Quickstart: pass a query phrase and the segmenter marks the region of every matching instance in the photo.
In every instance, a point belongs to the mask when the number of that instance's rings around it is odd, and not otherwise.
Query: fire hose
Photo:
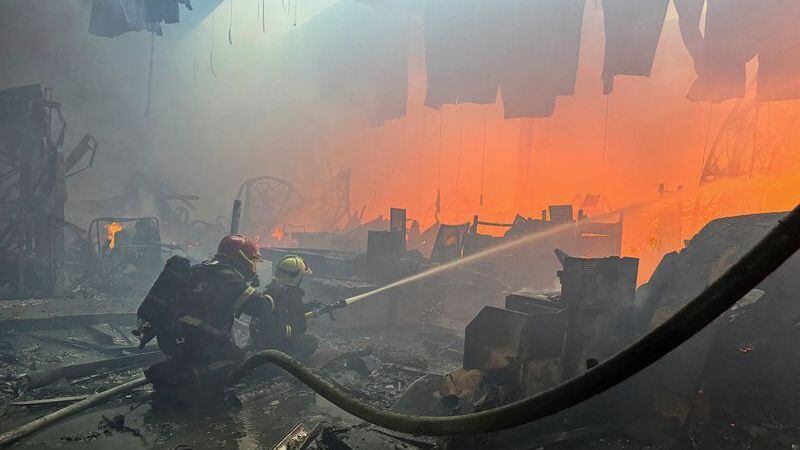
[[[650,365],[686,341],[723,313],[780,266],[800,248],[800,204],[758,243],[718,279],[666,321],[632,344],[607,360],[580,375],[546,391],[509,404],[481,412],[447,417],[407,415],[378,409],[363,402],[332,382],[313,373],[287,354],[271,349],[254,354],[238,367],[232,376],[233,381],[240,378],[256,367],[268,363],[281,367],[317,393],[342,409],[366,421],[388,429],[419,435],[440,436],[479,434],[507,429],[543,418],[578,404],[624,381]],[[145,378],[139,378],[96,395],[57,411],[19,428],[0,434],[0,445],[8,445],[57,421],[145,384]]]
[[[364,403],[334,383],[318,376],[285,353],[273,350],[262,351],[251,356],[236,370],[233,377],[239,377],[256,367],[268,363],[281,367],[317,393],[342,409],[365,421],[391,430],[420,435],[439,436],[475,434],[493,432],[521,425],[551,415],[580,403],[624,381],[647,367],[692,337],[733,305],[774,271],[800,248],[800,204],[784,218],[759,242],[725,273],[670,318],[643,337],[607,360],[578,376],[540,393],[512,403],[482,412],[446,417],[410,415],[381,410]]]

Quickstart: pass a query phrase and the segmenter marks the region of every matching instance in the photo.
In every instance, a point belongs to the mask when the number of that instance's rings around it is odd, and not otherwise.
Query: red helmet
[[[253,261],[260,261],[261,259],[259,248],[257,242],[240,235],[228,235],[221,240],[217,249],[217,254],[232,256],[239,255],[240,252],[250,260]]]

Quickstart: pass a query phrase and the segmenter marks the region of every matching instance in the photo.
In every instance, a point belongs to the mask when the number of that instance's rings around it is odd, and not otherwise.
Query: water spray
[[[422,280],[456,268],[514,248],[534,242],[550,236],[564,232],[576,226],[572,221],[554,226],[546,230],[530,234],[481,251],[437,266],[366,292],[341,300],[306,313],[306,318],[316,318],[326,314],[330,314],[333,310],[341,309],[365,299],[404,285]],[[634,210],[657,203],[664,198],[660,197],[631,204],[623,208],[598,216],[597,219],[605,219],[624,212]]]

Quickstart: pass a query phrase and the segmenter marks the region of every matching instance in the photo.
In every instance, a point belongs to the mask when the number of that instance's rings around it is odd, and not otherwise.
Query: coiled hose
[[[367,422],[392,430],[419,435],[438,436],[465,435],[493,432],[521,425],[553,414],[582,402],[618,384],[647,367],[686,341],[729,308],[787,260],[800,246],[800,204],[752,249],[717,280],[665,322],[637,341],[602,363],[580,375],[548,390],[527,398],[489,410],[464,415],[443,417],[410,415],[381,410],[362,402],[332,382],[314,374],[288,355],[278,351],[268,350],[252,355],[234,372],[235,379],[258,366],[269,363],[279,366],[335,405]]]

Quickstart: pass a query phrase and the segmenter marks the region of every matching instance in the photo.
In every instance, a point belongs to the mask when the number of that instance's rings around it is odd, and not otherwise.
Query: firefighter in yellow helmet
[[[296,287],[298,288],[304,277],[313,273],[310,268],[303,259],[303,258],[297,255],[284,256],[273,268],[273,282],[288,286]]]
[[[287,255],[280,259],[273,267],[273,278],[269,285],[264,289],[264,294],[273,300],[276,308],[276,314],[251,320],[250,331],[250,350],[257,351],[270,348],[281,350],[300,358],[310,355],[316,350],[318,343],[315,337],[305,334],[307,327],[305,313],[310,311],[320,306],[318,302],[303,303],[305,292],[300,286],[305,276],[313,274],[311,269],[301,256],[295,255]]]

